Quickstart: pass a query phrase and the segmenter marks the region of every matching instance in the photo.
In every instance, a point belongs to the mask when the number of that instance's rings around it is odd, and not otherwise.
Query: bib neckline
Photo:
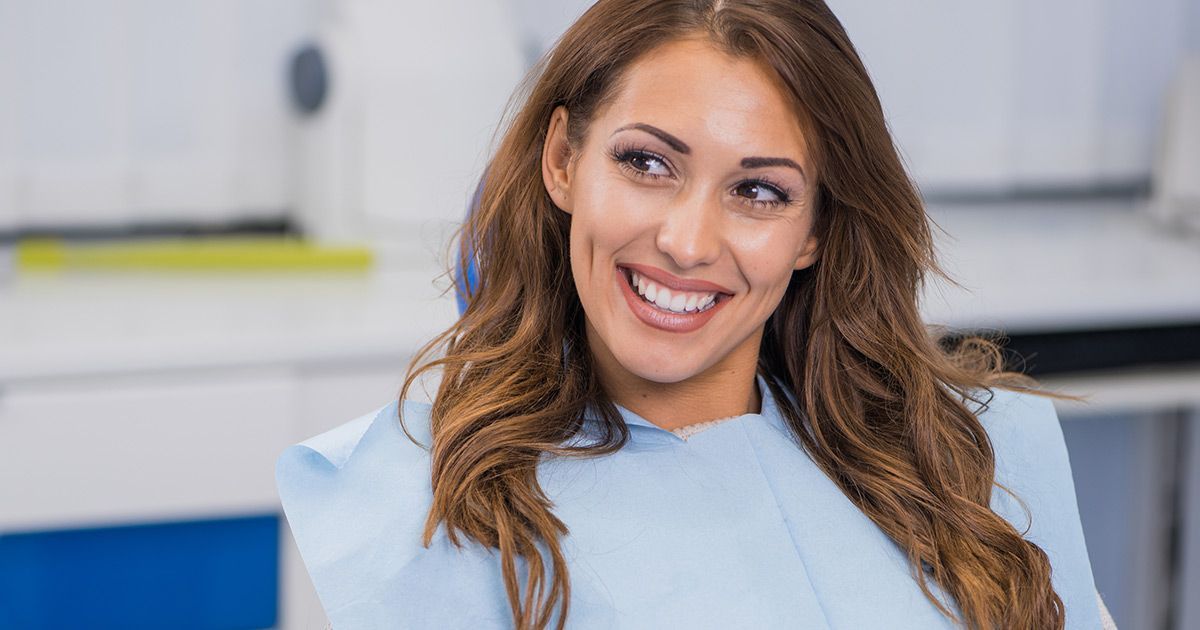
[[[781,421],[780,413],[774,397],[763,374],[756,373],[756,381],[759,388],[761,404],[759,412],[743,414],[696,423],[671,430],[663,428],[619,404],[614,404],[628,427],[644,434],[660,436],[676,442],[686,443],[690,437],[711,428],[742,420],[766,419],[776,423]],[[680,436],[679,431],[686,433]]]

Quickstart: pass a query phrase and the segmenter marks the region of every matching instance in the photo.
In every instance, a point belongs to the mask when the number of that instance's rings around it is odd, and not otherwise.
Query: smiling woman
[[[835,16],[818,0],[600,0],[573,25],[536,69],[526,98],[492,159],[478,209],[462,228],[463,269],[475,252],[479,284],[462,318],[418,353],[398,398],[378,411],[290,449],[278,462],[280,493],[296,539],[334,627],[566,627],[583,627],[1094,628],[1100,620],[1065,447],[1053,407],[1027,376],[1003,371],[998,347],[977,338],[946,352],[918,314],[917,296],[926,275],[939,273],[925,210],[900,161],[867,73]],[[444,374],[431,406],[405,400],[416,377],[438,367]]]
[[[658,420],[664,428],[758,409],[753,387],[764,324],[779,304],[795,272],[816,262],[819,240],[813,229],[816,214],[802,166],[811,163],[797,110],[768,67],[751,57],[729,55],[703,35],[677,38],[648,51],[622,76],[622,88],[591,116],[586,133],[571,139],[570,108],[560,105],[551,113],[542,159],[542,178],[556,207],[571,215],[570,254],[574,284],[586,315],[585,332],[601,381],[616,400],[639,415]],[[689,301],[706,307],[686,310]]]

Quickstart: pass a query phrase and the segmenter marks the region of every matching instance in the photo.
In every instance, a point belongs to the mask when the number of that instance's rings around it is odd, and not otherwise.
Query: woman
[[[1101,623],[1062,436],[1050,401],[1035,396],[1032,379],[1002,370],[998,348],[978,338],[946,351],[920,320],[916,298],[926,273],[938,273],[927,216],[892,143],[870,78],[837,20],[820,0],[690,1],[601,0],[574,23],[534,72],[532,88],[492,158],[479,207],[461,231],[466,250],[474,251],[480,281],[461,320],[419,352],[396,402],[287,451],[277,475],[289,522],[334,627],[543,627],[1095,628]],[[443,376],[432,406],[404,400],[415,377],[438,366]]]

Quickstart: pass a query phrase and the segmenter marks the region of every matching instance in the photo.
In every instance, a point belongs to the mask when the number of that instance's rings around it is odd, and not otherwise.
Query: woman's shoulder
[[[395,399],[367,413],[287,448],[277,461],[277,473],[290,471],[295,467],[332,470],[342,470],[361,447],[374,441],[389,440],[397,435],[406,437],[400,426],[401,408],[403,413],[405,427],[417,440],[428,444],[430,404],[407,400],[402,402]],[[421,447],[409,440],[413,447]]]
[[[430,497],[431,493],[428,471],[429,417],[430,406],[426,403],[393,400],[365,414],[287,448],[276,460],[275,476],[282,507],[297,538],[315,539],[326,524],[344,529],[343,516],[359,518],[376,509],[383,498],[414,503]],[[304,541],[299,541],[303,553]],[[401,409],[404,423],[401,427]]]
[[[423,550],[422,536],[432,497],[429,471],[428,432],[429,404],[394,400],[370,412],[287,448],[277,460],[275,471],[277,488],[287,523],[322,604],[335,627],[365,627],[381,620],[380,600],[386,592],[396,597],[419,587],[406,582],[406,570]],[[402,408],[404,425],[421,444],[411,441],[399,422]]]
[[[1076,520],[1074,484],[1067,447],[1057,412],[1051,398],[1027,392],[993,387],[968,402],[968,407],[972,408],[987,432],[995,457],[996,482],[1034,500],[1052,497],[1056,500],[1071,499],[1058,514]]]
[[[966,401],[969,408],[973,410],[984,426],[993,442],[999,442],[1001,446],[1017,443],[1025,444],[1039,441],[1062,442],[1063,436],[1055,408],[1050,398],[1028,392],[995,387],[974,392],[972,398]]]
[[[1047,500],[1066,501],[1057,505],[1060,509],[1037,515],[1040,520],[1050,520],[1056,517],[1076,521],[1074,483],[1064,436],[1052,399],[1027,392],[997,388],[974,393],[966,402],[976,415],[986,431],[995,457],[995,481],[1019,496],[1023,501],[1054,506]],[[1013,507],[1003,498],[1012,496],[998,487],[994,494],[993,503],[1000,499],[1001,507]],[[1026,529],[1027,524],[1017,526],[1020,531]]]
[[[992,494],[992,509],[1011,523],[1028,540],[1035,543],[1048,555],[1052,568],[1052,580],[1068,611],[1068,628],[1099,627],[1094,580],[1080,519],[1069,455],[1058,415],[1051,398],[1021,391],[994,388],[977,397],[982,403],[968,401],[987,432],[995,455],[996,486]]]

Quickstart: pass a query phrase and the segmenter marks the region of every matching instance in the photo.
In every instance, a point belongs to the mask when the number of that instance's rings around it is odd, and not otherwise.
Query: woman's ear
[[[811,232],[802,246],[794,268],[796,270],[800,270],[809,267],[818,259],[820,254],[819,239],[816,234]]]
[[[542,153],[542,173],[545,187],[555,205],[568,214],[572,213],[570,190],[572,170],[572,154],[567,137],[568,110],[560,104],[551,114]]]

